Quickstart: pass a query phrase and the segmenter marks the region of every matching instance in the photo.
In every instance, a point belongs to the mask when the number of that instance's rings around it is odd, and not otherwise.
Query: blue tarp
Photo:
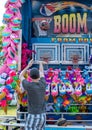
[[[32,16],[31,11],[31,0],[26,0],[26,1],[22,6],[21,10],[22,18],[22,26],[21,24],[22,30],[22,38],[23,42],[27,42],[26,43],[30,44],[29,41],[30,43],[31,35],[31,14]]]

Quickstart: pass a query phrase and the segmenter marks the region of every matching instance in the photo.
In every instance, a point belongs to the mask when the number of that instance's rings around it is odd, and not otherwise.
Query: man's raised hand
[[[31,67],[34,61],[35,60],[31,59],[28,64],[28,67]]]

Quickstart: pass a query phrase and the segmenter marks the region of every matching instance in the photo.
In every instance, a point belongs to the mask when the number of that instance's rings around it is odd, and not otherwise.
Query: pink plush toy
[[[7,9],[10,4],[15,5],[17,5],[15,6],[19,8],[23,5],[22,4],[19,0],[8,0],[6,3],[5,7],[6,7]]]
[[[6,64],[10,70],[15,69],[17,68],[17,64],[18,62],[17,61],[12,59],[8,57],[7,56]]]
[[[84,85],[84,79],[80,76],[78,76],[76,81],[81,85]]]
[[[4,47],[0,53],[0,57],[1,57],[5,58],[7,54],[7,49],[5,48]]]
[[[0,68],[0,74],[2,74],[4,72],[8,74],[10,70],[6,63],[3,63],[5,64],[1,67]]]
[[[2,36],[5,37],[9,37],[10,36],[12,32],[11,27],[10,29],[7,25],[7,27],[5,27],[3,33],[2,31]]]
[[[59,83],[60,81],[59,76],[58,78],[60,70],[59,69],[55,69],[57,70],[54,70],[54,73],[52,81],[56,83]]]
[[[15,70],[11,70],[9,73],[9,76],[12,77],[16,76],[16,71]]]
[[[3,19],[7,21],[8,21],[12,18],[14,14],[13,13],[9,8],[7,8],[3,16]]]
[[[7,52],[8,50],[8,57],[12,59],[12,60],[16,60],[17,63],[18,61],[18,57],[16,53],[14,52],[13,51],[11,47],[8,47]]]
[[[6,10],[7,9],[10,9],[13,13],[17,13],[19,10],[19,9],[16,4],[9,3],[9,1],[7,1],[5,5]]]
[[[10,3],[18,5],[16,6],[20,8],[22,5],[20,1],[18,0],[8,0]]]
[[[22,46],[22,61],[21,66],[23,70],[25,68],[27,64],[28,58],[32,58],[32,53],[36,54],[35,53],[35,51],[33,50],[29,50],[28,47],[27,43],[23,43]]]
[[[10,37],[11,40],[16,44],[18,44],[20,41],[20,37],[19,33],[21,33],[17,31],[16,33],[12,33]]]
[[[15,45],[15,43],[11,41],[10,44],[12,49],[15,54],[17,54],[18,50],[18,47],[16,43]]]
[[[13,18],[11,20],[13,24],[15,24],[15,25],[17,24],[20,25],[21,21],[22,18],[21,18],[21,15],[18,16],[15,15],[15,16],[13,16]],[[17,14],[18,15],[18,14]]]
[[[9,37],[3,37],[2,40],[2,47],[6,47],[7,48],[10,44],[11,41]]]
[[[11,28],[11,30],[15,32],[20,30],[20,25],[15,24],[11,23],[10,25],[9,23],[9,28]]]

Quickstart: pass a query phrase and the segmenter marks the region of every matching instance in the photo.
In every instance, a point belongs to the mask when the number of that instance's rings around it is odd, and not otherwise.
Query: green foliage
[[[4,29],[4,26],[0,26],[0,51],[2,47],[2,33]]]

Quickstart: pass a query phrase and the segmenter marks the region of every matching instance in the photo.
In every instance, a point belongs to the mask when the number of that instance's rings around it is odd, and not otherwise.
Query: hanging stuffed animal
[[[45,96],[46,102],[48,100],[50,93],[50,84],[47,84],[45,92]]]
[[[61,108],[63,101],[62,97],[58,96],[56,99],[56,103],[54,104],[55,112],[60,112],[61,110]]]
[[[54,72],[55,71],[51,68],[50,68],[46,71],[45,72],[45,76],[46,82],[47,84],[51,84],[53,78]]]
[[[59,76],[60,70],[59,69],[55,69],[54,71],[54,75],[53,76],[52,81],[58,84],[60,81]]]
[[[86,92],[84,92],[88,95],[92,95],[92,84],[90,82],[86,84]]]
[[[66,92],[68,95],[72,95],[74,93],[74,89],[71,83],[69,82],[67,82],[65,83],[66,87]]]
[[[66,87],[64,83],[60,83],[62,84],[59,83],[59,96],[60,94],[61,96],[66,94]]]
[[[51,84],[51,95],[54,97],[58,95],[58,87],[57,83],[53,82]]]
[[[78,83],[75,88],[75,92],[74,92],[76,96],[81,96],[82,94],[82,86]]]

